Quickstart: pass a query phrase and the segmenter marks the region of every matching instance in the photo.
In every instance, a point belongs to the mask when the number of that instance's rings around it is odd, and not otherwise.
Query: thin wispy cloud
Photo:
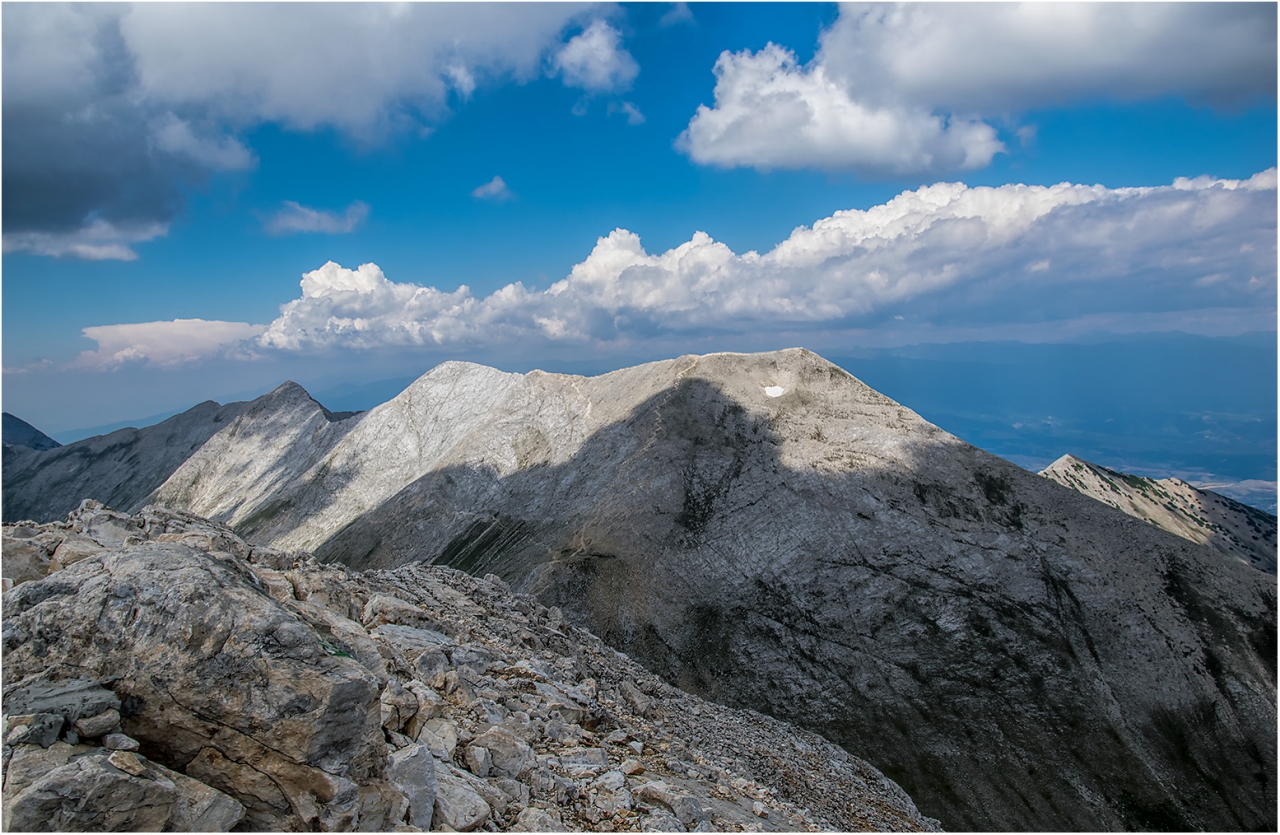
[[[495,175],[493,179],[477,187],[471,191],[471,196],[478,199],[500,202],[513,198],[514,194],[500,176]]]
[[[624,115],[627,119],[628,124],[633,126],[643,124],[646,120],[644,115],[634,103],[628,101],[624,101],[619,103],[609,103],[608,112],[611,116],[616,113]]]
[[[659,18],[659,26],[664,27],[668,27],[686,23],[692,23],[694,20],[694,15],[686,2],[678,2],[673,4],[673,7]]]
[[[345,234],[355,231],[369,216],[369,206],[358,200],[350,204],[342,214],[310,208],[293,201],[283,201],[282,208],[264,222],[263,227],[269,234],[278,235],[302,233]]]
[[[7,232],[3,235],[3,252],[20,252],[60,258],[74,258],[93,261],[104,260],[132,261],[139,257],[132,246],[167,235],[169,223],[148,222],[115,224],[101,219],[95,219],[78,228],[65,232],[25,231]]]

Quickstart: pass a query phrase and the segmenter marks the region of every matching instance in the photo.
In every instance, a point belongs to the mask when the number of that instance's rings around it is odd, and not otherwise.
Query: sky
[[[1066,343],[1103,336],[1178,332],[1217,339],[1276,332],[1276,5],[1267,3],[937,4],[76,4],[3,3],[2,406],[51,434],[259,394],[290,378],[315,391],[421,374],[445,359],[475,360],[511,370],[607,368],[690,353],[803,346],[827,355],[906,345]]]

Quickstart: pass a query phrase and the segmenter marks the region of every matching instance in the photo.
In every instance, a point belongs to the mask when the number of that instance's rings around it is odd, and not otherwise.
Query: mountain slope
[[[527,597],[516,595],[497,578],[477,579],[447,568],[411,565],[392,572],[358,573],[316,563],[310,555],[250,546],[226,528],[190,515],[149,507],[132,518],[87,502],[62,524],[5,526],[3,540],[55,552],[65,540],[95,549],[91,555],[20,583],[4,595],[5,708],[10,717],[38,713],[5,737],[4,828],[8,831],[346,831],[391,831],[407,820],[411,831],[686,831],[933,831],[938,823],[922,817],[898,785],[826,740],[752,712],[731,710],[682,693]],[[100,748],[115,722],[137,747],[137,755]]]
[[[923,811],[952,829],[1275,828],[1275,587],[1272,579],[965,444],[807,351],[685,357],[589,378],[539,373],[518,376],[464,363],[446,363],[391,401],[361,415],[340,438],[297,429],[290,441],[242,416],[175,472],[156,500],[217,518],[274,547],[315,549],[325,559],[371,569],[424,560],[502,576],[691,692],[795,721],[860,753],[905,787]]]
[[[244,410],[248,404],[235,403],[224,406],[208,400],[159,424],[141,429],[128,428],[44,451],[21,451],[15,455],[6,454],[3,464],[3,509],[5,521],[28,519],[45,522],[63,517],[78,506],[83,498],[94,498],[126,511],[140,508],[147,496],[171,475],[196,450]]]
[[[19,447],[24,447],[39,451],[57,448],[60,444],[33,426],[11,414],[4,412],[2,416],[2,428],[3,444]]]
[[[1201,490],[1177,478],[1153,479],[1118,472],[1065,454],[1039,474],[1186,539],[1208,546],[1263,571],[1273,574],[1277,572],[1277,520],[1275,516],[1207,490]]]

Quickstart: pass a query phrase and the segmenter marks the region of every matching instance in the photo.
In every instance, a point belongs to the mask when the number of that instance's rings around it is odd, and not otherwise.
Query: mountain
[[[60,444],[31,425],[11,414],[4,412],[2,416],[2,428],[3,444],[18,447],[24,447],[39,451],[57,448]]]
[[[4,762],[5,831],[391,831],[407,821],[412,831],[683,830],[936,830],[897,785],[826,740],[752,712],[735,711],[680,692],[530,598],[514,594],[497,578],[476,579],[448,568],[414,565],[362,575],[245,542],[224,526],[186,514],[148,508],[131,517],[87,502],[61,523],[4,527],[5,552],[18,545],[44,552],[52,572],[20,583],[4,595],[5,711],[10,718]]]
[[[1152,479],[1114,471],[1069,455],[1064,455],[1039,474],[1189,540],[1209,546],[1229,556],[1273,575],[1277,570],[1277,517],[1213,492],[1199,489],[1177,478]]]
[[[84,498],[92,497],[122,509],[135,509],[188,458],[216,433],[225,427],[249,405],[239,402],[224,406],[208,400],[158,424],[141,429],[128,428],[44,451],[23,451],[15,455],[6,454],[3,464],[3,511],[5,521],[25,519],[46,522],[58,519],[75,509]]]
[[[685,690],[730,706],[749,707],[808,728],[865,758],[908,791],[920,810],[952,830],[1275,829],[1276,591],[1274,578],[990,455],[950,435],[810,352],[794,349],[769,354],[688,356],[588,378],[535,372],[520,376],[458,361],[437,367],[387,403],[337,423],[298,387],[281,387],[229,422],[157,487],[150,500],[219,520],[259,546],[313,551],[322,559],[365,571],[426,562],[500,577]]]

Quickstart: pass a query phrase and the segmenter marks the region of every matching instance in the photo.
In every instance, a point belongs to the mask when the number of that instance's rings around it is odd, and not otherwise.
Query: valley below
[[[886,830],[1079,831],[1276,829],[1276,517],[1189,486],[1127,476],[1067,456],[1040,476],[963,442],[808,350],[687,356],[588,377],[444,363],[368,412],[332,413],[291,382],[250,403],[205,403],[156,425],[44,448],[4,445],[5,828],[188,828],[301,829]],[[136,796],[130,809],[67,807],[68,786],[87,797]]]

